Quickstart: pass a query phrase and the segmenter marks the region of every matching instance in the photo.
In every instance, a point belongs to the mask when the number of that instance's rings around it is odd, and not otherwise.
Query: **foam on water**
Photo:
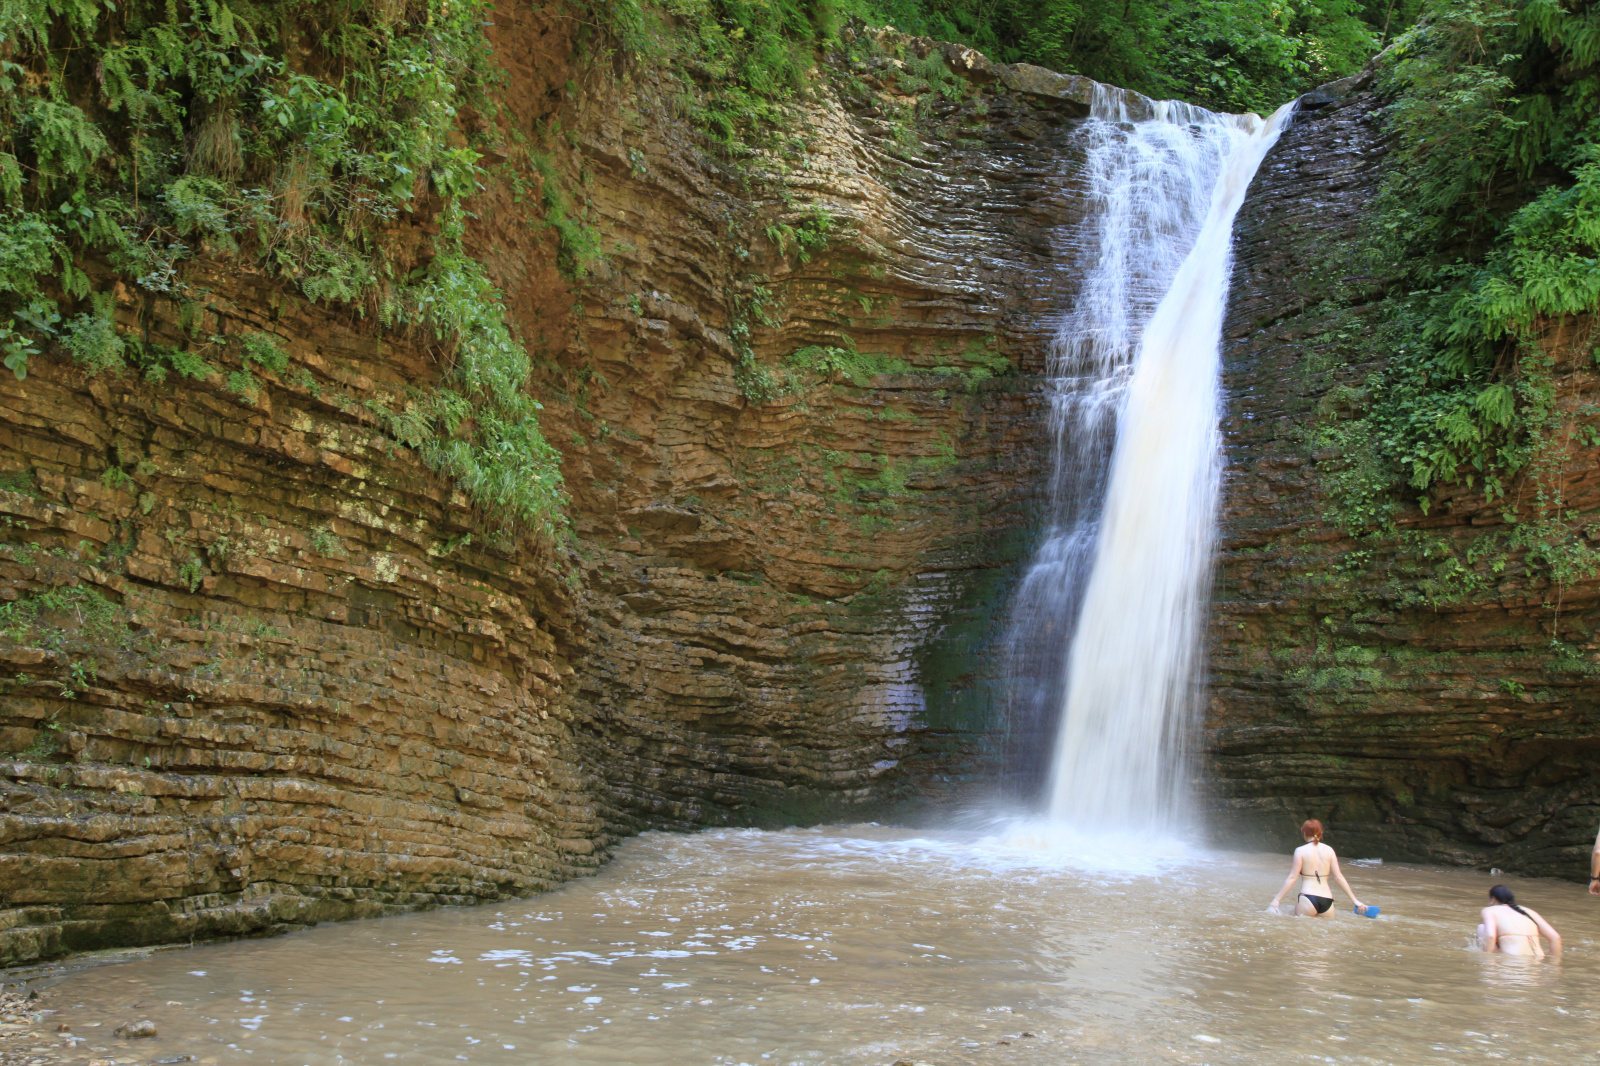
[[[777,831],[742,829],[707,830],[702,836],[728,852],[756,849],[771,859],[784,852],[799,860],[824,862],[836,871],[862,865],[877,869],[937,870],[943,875],[960,877],[966,872],[999,875],[1065,873],[1096,881],[1162,877],[1177,870],[1214,861],[1214,854],[1179,838],[1132,839],[1126,835],[1088,831],[1047,818],[992,815],[971,827],[908,835],[906,830],[871,824]]]

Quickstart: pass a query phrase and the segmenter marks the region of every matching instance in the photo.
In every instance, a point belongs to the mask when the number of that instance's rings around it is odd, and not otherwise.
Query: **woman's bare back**
[[[1503,954],[1530,955],[1541,955],[1546,954],[1539,940],[1541,930],[1533,912],[1524,913],[1508,905],[1498,904],[1483,909],[1484,928],[1493,928],[1496,934],[1493,950]]]
[[[1314,840],[1295,850],[1301,858],[1301,882],[1300,891],[1306,894],[1330,897],[1329,883],[1334,864],[1335,852],[1330,846]]]

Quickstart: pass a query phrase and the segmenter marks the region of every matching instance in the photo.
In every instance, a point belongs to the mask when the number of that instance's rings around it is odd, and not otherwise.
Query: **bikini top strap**
[[[1312,841],[1312,855],[1314,860],[1320,859],[1320,851],[1321,841],[1320,839]],[[1314,875],[1319,885],[1323,883],[1323,873],[1319,870],[1314,871]]]

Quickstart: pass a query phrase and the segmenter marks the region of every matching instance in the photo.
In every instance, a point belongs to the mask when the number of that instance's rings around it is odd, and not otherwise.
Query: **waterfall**
[[[1054,441],[1049,520],[1043,541],[1014,601],[1008,644],[1013,719],[1024,751],[1023,774],[1036,782],[1048,773],[1046,795],[1051,818],[1097,830],[1161,831],[1181,821],[1186,780],[1185,751],[1199,695],[1198,674],[1220,478],[1220,336],[1227,295],[1232,225],[1247,187],[1291,110],[1289,104],[1270,117],[1219,115],[1176,102],[1155,102],[1100,86],[1083,130],[1089,219],[1073,249],[1085,266],[1081,291],[1057,338],[1050,371],[1051,429]]]

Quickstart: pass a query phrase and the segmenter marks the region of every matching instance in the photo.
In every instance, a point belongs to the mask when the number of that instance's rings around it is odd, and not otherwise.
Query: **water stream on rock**
[[[1435,1064],[1591,1061],[1600,1042],[1600,957],[1582,933],[1594,909],[1580,885],[1511,880],[1513,887],[1569,937],[1564,960],[1546,964],[1467,949],[1490,876],[1476,871],[1346,864],[1354,886],[1386,911],[1376,922],[1340,910],[1325,919],[1272,918],[1261,911],[1287,869],[1287,857],[1216,853],[1178,846],[1133,852],[999,831],[927,833],[860,825],[794,831],[714,830],[692,835],[653,833],[626,842],[604,871],[531,900],[324,926],[278,938],[193,947],[79,972],[44,990],[50,1029],[69,1024],[76,1062],[171,1063],[191,1054],[201,1066],[337,1066],[350,1063],[648,1066],[885,1066],[905,1060],[928,1064],[1364,1063]],[[153,1040],[116,1039],[114,1027],[148,1018],[160,1032]]]
[[[1211,560],[1220,468],[1219,405],[1220,337],[1227,295],[1232,225],[1253,175],[1292,110],[1288,105],[1270,117],[1219,115],[1176,102],[1137,103],[1149,116],[1130,123],[1130,96],[1113,88],[1099,87],[1083,134],[1090,223],[1075,243],[1088,269],[1073,309],[1063,322],[1052,364],[1053,471],[1048,529],[1014,602],[1009,644],[1013,715],[1035,734],[1053,734],[1052,743],[1029,743],[1033,751],[1051,751],[1045,804],[1054,820],[1101,831],[1168,832],[1182,821],[1185,744],[1197,695],[1198,653]]]

